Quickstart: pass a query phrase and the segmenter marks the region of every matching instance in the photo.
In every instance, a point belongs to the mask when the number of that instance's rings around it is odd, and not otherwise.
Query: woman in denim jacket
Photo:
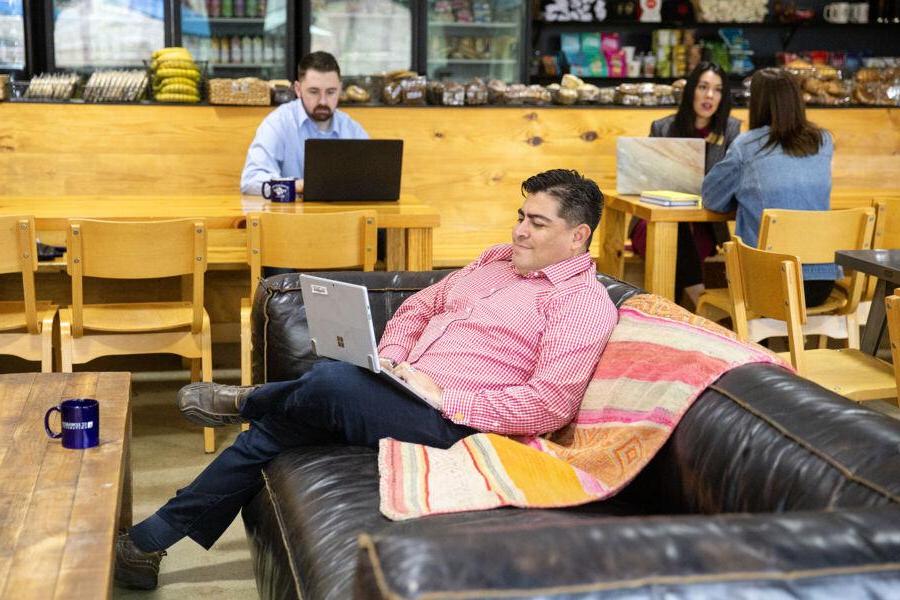
[[[751,79],[749,113],[749,131],[742,134],[731,144],[724,158],[707,173],[702,186],[703,206],[710,210],[720,212],[736,211],[736,232],[746,244],[756,246],[762,213],[767,207],[800,210],[830,210],[831,162],[833,154],[833,142],[830,134],[807,120],[799,85],[793,76],[779,69],[765,68],[756,72]],[[819,305],[827,299],[841,273],[837,264],[803,264],[803,275],[807,307]]]

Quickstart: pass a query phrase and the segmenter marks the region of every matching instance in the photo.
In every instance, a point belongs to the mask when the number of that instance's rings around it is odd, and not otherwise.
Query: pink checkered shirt
[[[379,345],[380,356],[400,362],[405,360],[433,378],[443,390],[443,415],[451,421],[484,431],[513,435],[535,435],[559,429],[574,418],[595,365],[617,321],[617,311],[603,285],[596,281],[596,268],[587,252],[522,277],[511,264],[512,245],[499,245],[486,250],[476,261],[407,299],[388,323]]]

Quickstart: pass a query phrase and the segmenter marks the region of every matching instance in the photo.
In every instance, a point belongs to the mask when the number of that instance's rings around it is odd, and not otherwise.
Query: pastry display
[[[110,71],[96,71],[90,76],[83,93],[84,102],[134,102],[142,99],[147,89],[148,83],[147,73],[142,70],[114,70]]]
[[[72,73],[61,73],[57,74],[42,74],[32,79],[23,97],[29,99],[58,100],[64,100],[71,99],[74,94],[76,86],[79,81],[79,75]]]

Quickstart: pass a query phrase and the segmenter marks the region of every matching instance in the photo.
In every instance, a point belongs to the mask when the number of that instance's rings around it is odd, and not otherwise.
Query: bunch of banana
[[[200,101],[199,86],[201,74],[192,56],[188,50],[182,47],[168,47],[154,51],[150,65],[152,76],[152,82],[155,99],[160,102],[195,103]]]

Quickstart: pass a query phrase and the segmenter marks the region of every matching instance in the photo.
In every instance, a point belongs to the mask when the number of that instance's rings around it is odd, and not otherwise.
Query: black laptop
[[[394,201],[399,199],[402,164],[403,141],[382,139],[358,140],[335,140],[307,139],[305,144],[303,201]]]

